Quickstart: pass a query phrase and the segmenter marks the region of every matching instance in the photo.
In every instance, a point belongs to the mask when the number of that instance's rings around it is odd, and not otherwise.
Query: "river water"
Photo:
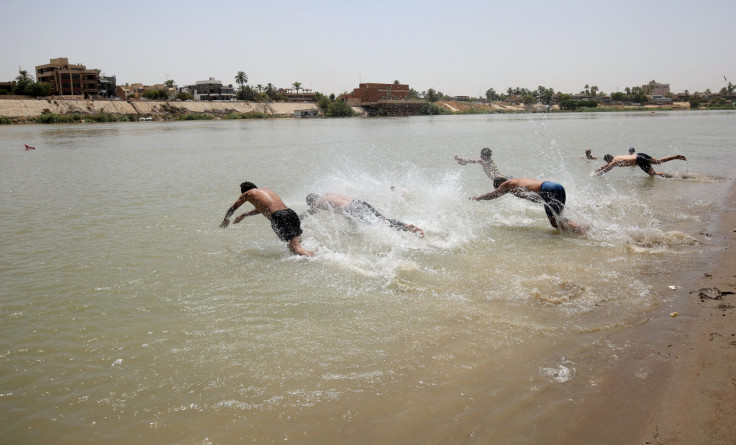
[[[724,207],[735,165],[736,112],[659,112],[631,113],[448,116],[374,119],[159,122],[0,127],[2,249],[0,253],[0,433],[4,443],[276,443],[531,443],[559,432],[625,348],[613,336],[647,323],[652,312],[673,300],[673,287],[687,287],[686,277],[714,247],[708,232]],[[380,226],[353,227],[340,217],[322,212],[303,221],[302,245],[316,254],[313,260],[292,256],[260,215],[224,230],[217,227],[245,179],[274,190],[299,214],[306,209],[306,194],[334,192],[360,197],[386,215],[423,228],[426,239]],[[452,155],[475,159],[486,145],[503,174],[560,182],[567,190],[567,217],[591,227],[587,238],[558,232],[549,225],[542,206],[510,195],[491,201],[471,202],[468,197],[490,192],[493,186],[478,165],[458,166]],[[657,158],[682,153],[689,159],[654,166],[677,179],[650,178],[638,168],[617,168],[598,178],[589,174],[604,162],[580,159],[587,146],[601,159],[605,153],[625,154],[630,145]]]

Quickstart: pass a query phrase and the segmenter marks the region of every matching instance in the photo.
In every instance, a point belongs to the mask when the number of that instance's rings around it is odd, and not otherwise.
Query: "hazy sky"
[[[421,92],[431,88],[452,95],[482,96],[489,87],[504,93],[509,86],[533,89],[540,85],[567,93],[580,92],[587,83],[609,93],[654,81],[670,84],[673,92],[718,91],[729,81],[736,83],[736,0],[620,0],[616,1],[578,0],[456,0],[388,1],[382,0],[242,1],[99,0],[95,1],[3,0],[0,12],[0,41],[4,42],[0,64],[0,81],[14,80],[20,68],[35,74],[35,67],[60,56],[117,77],[117,84],[133,83],[156,84],[172,78],[179,86],[212,77],[232,85],[237,71],[246,71],[251,85],[268,84],[288,88],[297,80],[305,87],[327,94],[351,91],[361,82],[389,83],[398,80]]]

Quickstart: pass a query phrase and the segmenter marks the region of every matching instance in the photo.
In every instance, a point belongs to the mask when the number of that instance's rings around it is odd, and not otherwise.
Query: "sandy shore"
[[[655,444],[736,444],[736,293],[736,205],[736,186],[732,184],[720,222],[712,233],[712,244],[718,247],[709,259],[711,270],[702,273],[694,283],[686,298],[676,303],[683,309],[677,314],[687,315],[679,338],[674,338],[671,347],[674,351],[669,377],[662,387],[662,396],[651,406],[647,424],[641,441],[636,443]]]
[[[724,196],[720,219],[702,231],[711,239],[707,257],[693,270],[668,276],[652,277],[652,285],[664,290],[663,303],[641,324],[614,334],[610,340],[613,345],[624,345],[612,353],[618,355],[618,364],[607,371],[586,400],[580,401],[579,412],[570,414],[569,422],[549,443],[585,444],[736,444],[736,293],[736,182],[730,178],[729,196]]]

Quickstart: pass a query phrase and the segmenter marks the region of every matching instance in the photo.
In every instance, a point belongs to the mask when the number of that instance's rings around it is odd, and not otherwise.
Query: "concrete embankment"
[[[92,115],[97,114],[109,114],[143,116],[155,118],[176,112],[181,113],[205,113],[219,115],[226,115],[232,113],[260,113],[276,116],[293,116],[294,111],[307,109],[316,111],[317,107],[315,103],[269,103],[247,102],[175,102],[153,101],[106,101],[84,100],[50,99],[2,99],[0,103],[0,116],[11,118],[31,118],[39,116],[44,113]]]

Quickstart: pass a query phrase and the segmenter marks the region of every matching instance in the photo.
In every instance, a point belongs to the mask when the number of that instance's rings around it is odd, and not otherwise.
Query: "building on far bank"
[[[235,90],[232,84],[225,86],[218,80],[211,76],[208,80],[198,81],[195,84],[179,87],[178,91],[192,95],[195,101],[227,101],[234,100],[236,95]]]
[[[362,103],[368,103],[389,100],[404,100],[409,98],[410,90],[408,84],[391,84],[369,83],[361,83],[358,88],[355,88],[352,93],[342,96],[348,100],[348,104],[355,103],[355,98]]]
[[[319,110],[315,109],[301,109],[299,110],[294,110],[293,115],[296,119],[296,117],[303,118],[307,118],[318,117],[319,115]]]
[[[8,94],[12,93],[13,89],[16,85],[16,81],[9,81],[7,82],[0,82],[0,91],[4,94]]]
[[[116,88],[116,76],[99,76],[99,86],[98,93],[100,98],[110,98],[117,97]]]
[[[310,89],[287,89],[279,88],[277,91],[277,95],[282,95],[286,97],[288,102],[314,102],[316,99],[316,94]]]
[[[92,99],[97,97],[99,93],[99,77],[98,70],[90,69],[89,71],[84,65],[78,64],[69,64],[67,58],[51,59],[49,64],[36,66],[36,81],[51,84],[50,95],[66,98],[75,98]]]
[[[352,93],[340,96],[352,107],[361,107],[367,111],[369,115],[413,115],[418,114],[428,101],[424,100],[414,100],[410,99],[410,89],[408,84],[404,84],[394,83],[390,84],[372,83],[361,83],[358,88],[355,88]]]
[[[670,84],[664,84],[658,83],[653,80],[648,83],[649,84],[642,85],[642,89],[645,95],[650,96],[663,96],[665,97],[670,95]]]
[[[650,103],[661,105],[670,105],[674,102],[672,98],[665,97],[661,95],[653,95],[651,96],[647,96]]]

